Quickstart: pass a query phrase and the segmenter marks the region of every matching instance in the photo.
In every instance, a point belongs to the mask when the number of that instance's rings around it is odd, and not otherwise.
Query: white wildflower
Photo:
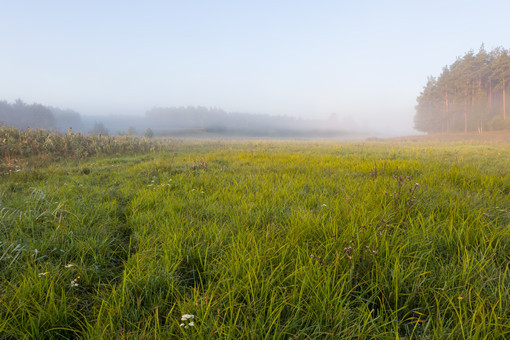
[[[76,287],[80,285],[77,283],[78,278],[79,280],[80,278],[80,276],[77,276],[76,278],[71,281],[71,287]]]
[[[181,321],[186,321],[188,322],[187,326],[185,323],[181,323],[180,326],[181,327],[187,328],[192,327],[195,325],[194,321],[191,321],[194,319],[194,315],[189,314],[185,314],[181,316]]]
[[[181,320],[184,321],[185,321],[189,319],[194,319],[194,315],[187,314],[183,314],[185,315],[182,315]]]

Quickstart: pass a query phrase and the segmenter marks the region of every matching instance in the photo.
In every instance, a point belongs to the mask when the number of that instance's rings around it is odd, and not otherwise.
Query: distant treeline
[[[507,91],[510,80],[510,51],[499,47],[487,53],[483,45],[478,52],[469,51],[449,66],[445,66],[438,78],[430,77],[426,85],[417,100],[415,120],[415,128],[420,131],[431,133],[444,132],[462,132],[510,129],[510,120],[507,99]]]
[[[72,110],[66,110],[35,104],[27,104],[20,100],[11,104],[0,100],[0,125],[10,126],[22,129],[31,128],[41,128],[64,133],[71,127],[73,132],[89,133],[107,135],[111,133],[127,135],[164,136],[196,135],[205,134],[251,136],[300,136],[323,135],[334,137],[344,131],[352,130],[353,126],[347,122],[338,122],[335,114],[326,120],[320,120],[300,119],[291,117],[241,113],[230,113],[220,109],[190,106],[186,107],[154,108],[146,112],[145,116],[135,117],[117,115],[89,117],[83,116]]]
[[[0,124],[14,127],[22,129],[31,128],[42,128],[50,130],[67,131],[68,128],[74,126],[78,127],[82,125],[82,120],[80,114],[74,111],[44,106],[40,104],[27,104],[18,99],[12,105],[5,101],[0,101]]]
[[[260,135],[268,136],[275,135],[300,134],[318,132],[332,132],[341,130],[341,125],[333,119],[327,120],[307,120],[284,116],[273,116],[257,114],[251,114],[235,112],[236,113],[229,113],[220,109],[188,106],[190,107],[154,108],[146,113],[146,119],[150,126],[155,126],[154,131],[157,135],[171,135],[178,131],[201,131],[211,133],[223,134]],[[350,129],[344,126],[344,130]]]

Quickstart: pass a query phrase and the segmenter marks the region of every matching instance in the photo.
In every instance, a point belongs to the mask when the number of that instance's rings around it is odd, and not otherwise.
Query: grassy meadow
[[[510,146],[509,142],[419,141],[314,142],[310,141],[169,141],[141,150],[117,150],[108,154],[58,156],[59,152],[48,155],[9,153],[4,139],[0,186],[0,339],[60,339],[77,338],[106,339],[174,338],[197,339],[499,339],[510,338]]]

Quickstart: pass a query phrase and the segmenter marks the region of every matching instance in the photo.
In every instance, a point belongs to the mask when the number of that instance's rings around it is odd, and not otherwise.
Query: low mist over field
[[[143,135],[149,133],[156,136],[191,136],[274,137],[313,137],[350,139],[375,134],[374,130],[359,125],[350,117],[339,118],[336,114],[332,114],[326,119],[306,119],[287,116],[274,116],[233,112],[226,112],[220,109],[213,109],[202,107],[192,107],[154,108],[148,111],[142,116],[110,115],[106,116],[84,116],[73,110],[48,107],[38,104],[27,104],[18,99],[15,103],[0,102],[0,123],[22,129],[33,128],[41,128],[64,133],[70,131],[83,133],[131,135]],[[391,129],[384,134],[391,135]]]
[[[489,52],[507,43],[505,14],[510,10],[510,3],[499,1],[491,7],[464,1],[413,3],[390,2],[346,3],[331,1],[316,3],[297,1],[242,3],[152,1],[148,4],[97,2],[80,3],[52,1],[11,2],[3,5],[0,32],[4,52],[0,57],[0,99],[3,109],[20,99],[30,107],[29,111],[38,117],[40,125],[21,116],[11,119],[2,111],[0,123],[23,127],[44,127],[65,131],[70,127],[81,132],[135,133],[142,136],[149,128],[157,135],[188,134],[267,136],[275,137],[302,136],[341,138],[348,136],[394,136],[416,134],[431,125],[425,120],[419,122],[420,131],[415,130],[416,101],[425,86],[429,89],[428,77],[440,74],[441,70],[471,49],[477,50],[483,44]],[[446,118],[455,127],[463,109],[459,106]],[[464,89],[459,87],[457,104],[463,102]],[[467,122],[468,128],[477,126],[476,122]],[[495,81],[493,90],[501,92]],[[49,118],[47,108],[55,119]],[[437,126],[430,131],[441,131]]]

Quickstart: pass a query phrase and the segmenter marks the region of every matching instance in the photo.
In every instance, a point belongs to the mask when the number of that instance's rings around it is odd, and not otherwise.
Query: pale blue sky
[[[198,1],[54,1],[0,0],[0,100],[13,101],[19,97],[27,102],[74,109],[83,114],[141,114],[155,106],[176,106],[197,105],[222,108],[229,111],[323,118],[335,113],[340,117],[352,116],[358,123],[376,127],[395,126],[403,132],[412,131],[415,102],[429,75],[438,75],[443,67],[471,49],[477,50],[483,41],[487,50],[500,46],[510,48],[510,1],[450,1],[446,0],[418,1]]]

